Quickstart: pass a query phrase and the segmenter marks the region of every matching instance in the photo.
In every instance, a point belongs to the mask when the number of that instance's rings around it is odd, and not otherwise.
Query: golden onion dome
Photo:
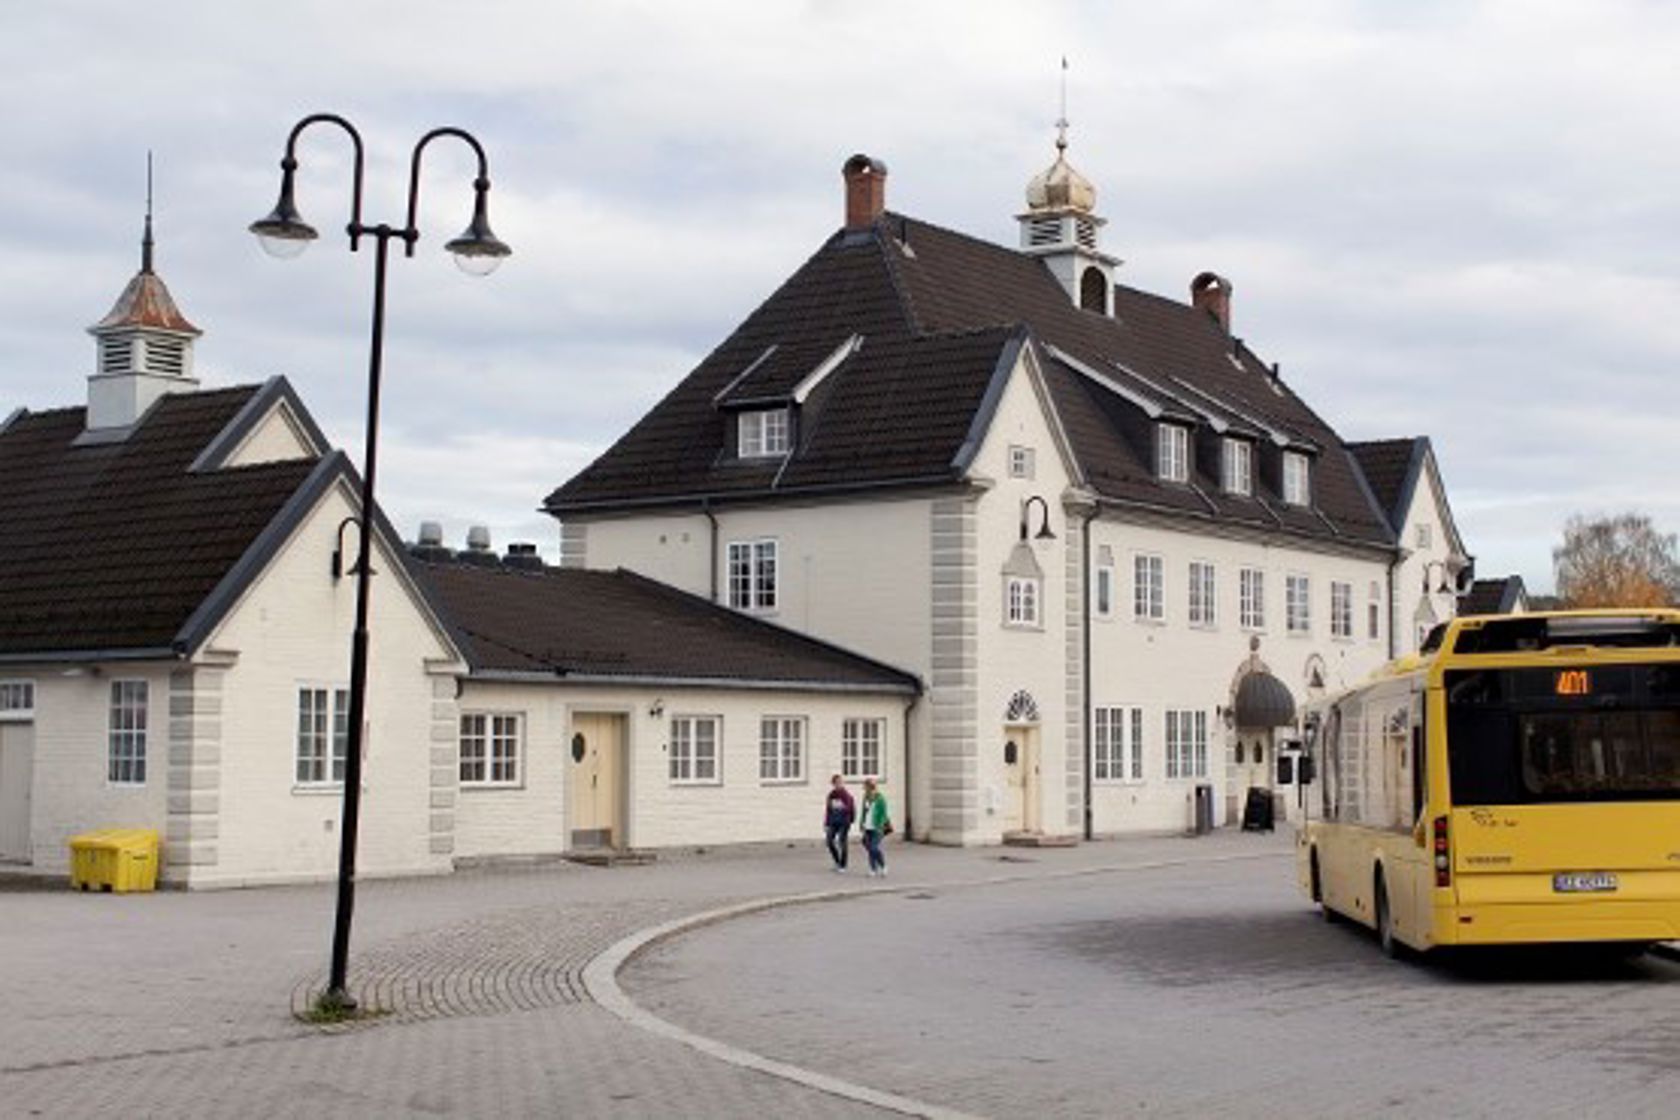
[[[1066,124],[1058,121],[1057,154],[1055,161],[1048,168],[1031,179],[1026,188],[1027,207],[1033,211],[1070,209],[1086,212],[1093,211],[1097,195],[1094,186],[1067,162],[1065,152],[1067,147]]]

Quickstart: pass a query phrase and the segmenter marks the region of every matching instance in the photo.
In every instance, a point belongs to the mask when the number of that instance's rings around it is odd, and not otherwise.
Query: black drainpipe
[[[1398,603],[1396,599],[1396,570],[1401,561],[1397,558],[1387,566],[1388,601],[1387,605],[1389,614],[1388,625],[1388,656],[1391,661],[1398,656],[1396,619],[1398,615]]]
[[[904,837],[907,842],[915,839],[912,822],[911,791],[911,776],[913,768],[911,745],[911,713],[920,701],[920,689],[906,704],[903,714],[903,750],[904,758],[903,799],[903,813]]]
[[[718,592],[718,522],[711,510],[711,500],[709,496],[701,499],[701,511],[710,523],[709,554],[709,571],[710,601],[715,604],[719,601]]]
[[[1092,511],[1086,515],[1082,531],[1082,588],[1083,642],[1082,670],[1083,674],[1082,707],[1084,759],[1083,776],[1083,807],[1084,839],[1091,842],[1094,838],[1092,720],[1091,693],[1092,689],[1091,586],[1091,526],[1099,510],[1094,504]],[[1111,585],[1110,594],[1115,594]]]

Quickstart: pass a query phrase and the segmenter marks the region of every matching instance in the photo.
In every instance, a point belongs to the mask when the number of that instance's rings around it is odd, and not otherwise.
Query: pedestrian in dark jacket
[[[847,860],[849,833],[856,814],[854,801],[840,774],[834,774],[831,780],[831,788],[826,794],[824,806],[824,824],[827,847],[833,861],[835,873],[844,873],[847,868]]]

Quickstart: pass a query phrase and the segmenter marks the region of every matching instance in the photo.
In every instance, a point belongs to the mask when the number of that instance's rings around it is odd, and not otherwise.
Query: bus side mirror
[[[1277,760],[1277,778],[1278,784],[1283,785],[1293,784],[1295,779],[1295,760],[1292,756],[1280,755]]]
[[[1298,783],[1302,785],[1309,785],[1314,782],[1316,775],[1316,769],[1313,757],[1309,755],[1300,758]]]

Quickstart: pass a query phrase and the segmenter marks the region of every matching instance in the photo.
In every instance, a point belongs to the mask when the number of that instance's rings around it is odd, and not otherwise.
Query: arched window
[[[1087,267],[1081,276],[1079,305],[1082,309],[1104,314],[1108,313],[1108,287],[1106,279],[1100,269],[1095,267]]]
[[[1006,709],[1004,723],[1013,725],[1039,723],[1040,713],[1036,701],[1028,691],[1020,690],[1012,695]]]

